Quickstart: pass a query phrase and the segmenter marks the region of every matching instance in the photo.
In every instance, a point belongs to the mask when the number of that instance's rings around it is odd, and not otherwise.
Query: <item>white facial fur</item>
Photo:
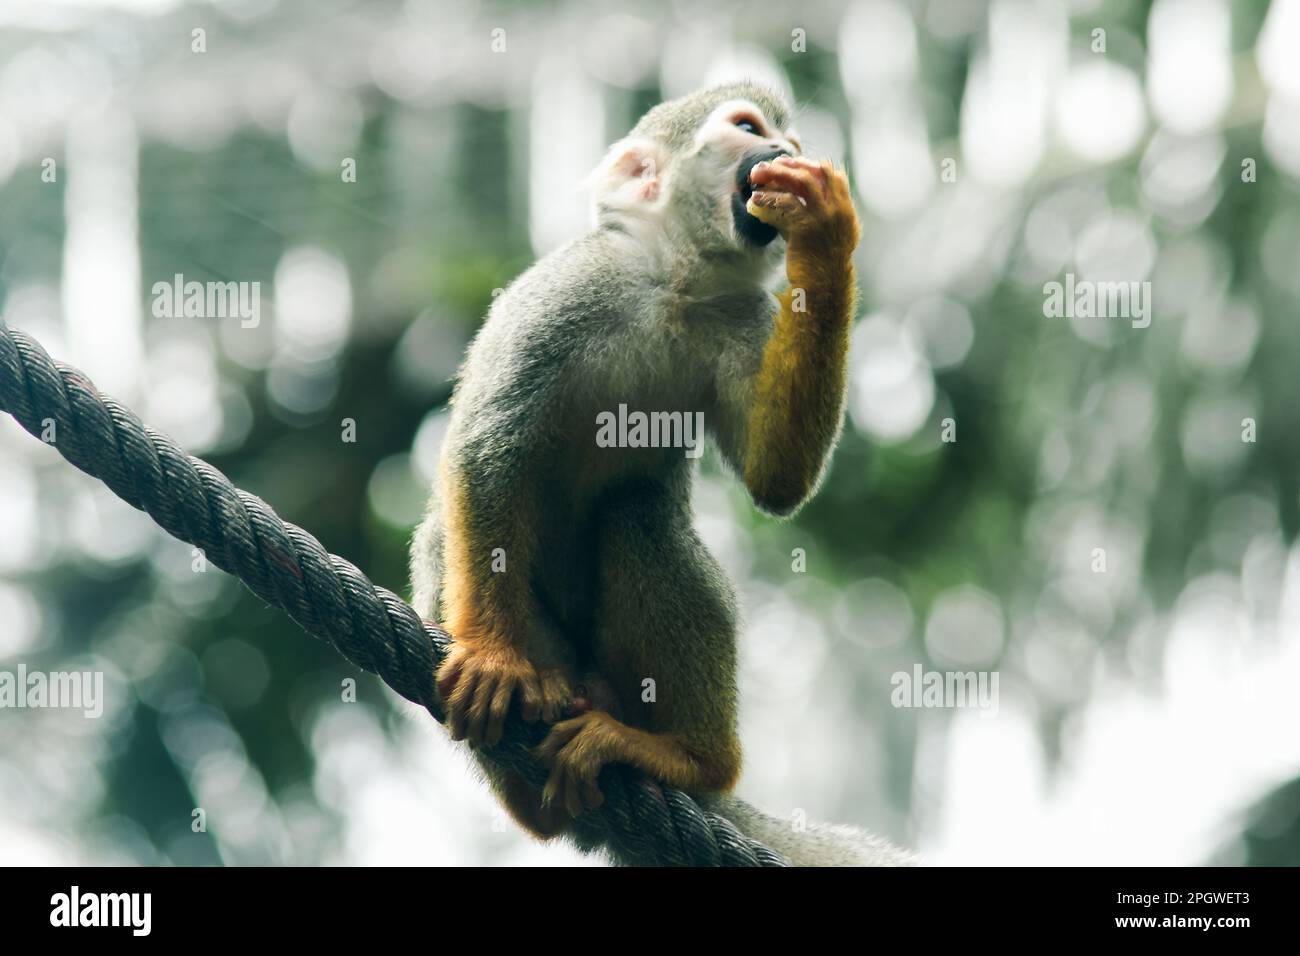
[[[719,105],[700,128],[695,141],[697,151],[706,146],[711,146],[731,156],[736,163],[748,153],[762,149],[783,149],[796,155],[800,152],[797,138],[774,127],[770,121],[756,105],[746,100],[731,100]],[[744,130],[737,124],[742,121],[749,121],[757,127],[757,131],[753,133]]]
[[[736,234],[730,205],[737,189],[736,169],[745,156],[782,149],[798,156],[800,144],[794,133],[777,129],[757,105],[747,100],[732,100],[719,105],[699,128],[689,152],[675,157],[667,157],[659,144],[651,140],[628,138],[615,143],[590,178],[595,201],[595,220],[599,223],[616,220],[623,229],[645,242],[688,241],[704,249],[729,249],[766,259],[763,250],[753,250]],[[738,123],[749,123],[751,128],[742,128]]]

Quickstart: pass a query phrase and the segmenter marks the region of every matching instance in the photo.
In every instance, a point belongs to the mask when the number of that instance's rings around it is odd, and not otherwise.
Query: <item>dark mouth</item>
[[[786,151],[778,150],[748,155],[738,166],[736,177],[736,190],[733,194],[732,203],[733,219],[737,233],[746,241],[755,246],[765,246],[774,240],[778,234],[776,229],[758,219],[748,212],[746,206],[754,191],[753,186],[750,181],[750,174],[754,166],[761,162],[768,161],[782,155],[786,155]]]

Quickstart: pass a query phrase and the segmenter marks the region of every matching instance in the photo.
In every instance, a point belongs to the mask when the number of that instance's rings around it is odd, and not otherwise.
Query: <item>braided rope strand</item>
[[[35,339],[0,322],[0,409],[9,413],[32,435],[39,437],[46,421],[55,422],[55,447],[72,465],[105,483],[118,497],[147,514],[169,534],[204,551],[209,562],[237,578],[262,600],[283,610],[308,633],[329,641],[351,664],[378,676],[399,695],[424,707],[442,720],[433,677],[452,639],[444,630],[424,620],[394,593],[376,585],[348,560],[329,554],[309,532],[283,520],[261,499],[237,488],[213,466],[182,451],[171,439],[150,429],[130,410],[98,392],[91,381],[75,368],[54,362]],[[575,835],[582,846],[604,848],[616,862],[628,865],[689,866],[788,866],[785,858],[741,833],[728,819],[704,810],[685,793],[660,786],[622,766],[612,766],[601,774],[605,804],[575,821]],[[545,730],[511,716],[502,743],[483,754],[539,785],[547,774],[531,752]]]

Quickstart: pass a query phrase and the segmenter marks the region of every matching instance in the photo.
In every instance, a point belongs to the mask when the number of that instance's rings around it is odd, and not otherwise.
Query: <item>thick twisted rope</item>
[[[394,593],[375,585],[350,562],[328,553],[311,534],[283,520],[261,499],[234,487],[222,473],[144,425],[134,413],[104,395],[79,370],[53,361],[35,339],[0,322],[0,407],[38,438],[53,421],[53,444],[68,462],[104,483],[128,504],[147,513],[171,535],[203,550],[208,561],[239,579],[261,599],[287,612],[306,631],[329,642],[355,666],[377,675],[399,694],[442,718],[433,677],[452,639],[443,629],[425,621]],[[617,862],[629,865],[724,866],[779,866],[788,863],[781,855],[742,834],[729,820],[702,808],[686,794],[660,786],[625,767],[607,767],[601,777],[604,805],[575,820],[574,837],[587,849],[605,848]],[[545,730],[512,716],[502,743],[484,754],[539,785],[547,775],[531,751]]]

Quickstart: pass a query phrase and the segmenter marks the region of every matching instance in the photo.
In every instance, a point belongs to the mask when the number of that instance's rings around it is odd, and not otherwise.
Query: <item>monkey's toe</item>
[[[573,695],[571,684],[566,674],[559,668],[544,668],[539,672],[540,690],[540,717],[546,723],[554,723],[564,716]]]
[[[603,804],[603,796],[596,782],[595,775],[599,768],[593,772],[590,767],[566,761],[557,761],[543,790],[542,805],[547,808],[561,808],[572,817],[576,817],[585,811],[595,809]]]

